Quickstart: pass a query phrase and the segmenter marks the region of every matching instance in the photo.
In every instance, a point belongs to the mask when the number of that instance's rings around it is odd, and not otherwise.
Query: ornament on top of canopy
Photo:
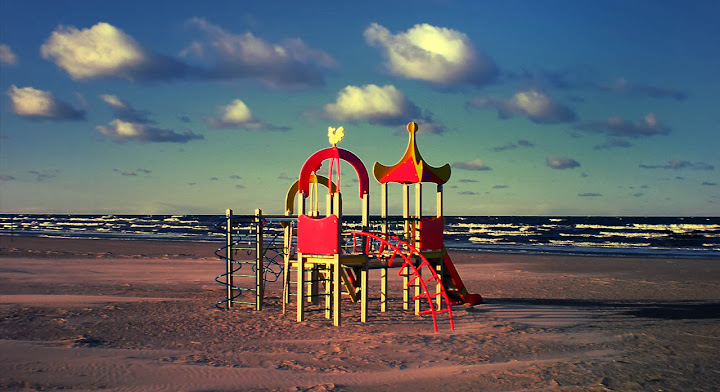
[[[451,168],[448,163],[440,167],[435,167],[428,165],[422,157],[417,146],[415,135],[418,130],[418,124],[412,121],[406,126],[409,133],[409,142],[405,153],[401,159],[395,165],[389,166],[385,166],[376,161],[373,167],[373,173],[375,178],[382,184],[392,182],[404,184],[431,182],[441,185],[447,182],[451,175]]]

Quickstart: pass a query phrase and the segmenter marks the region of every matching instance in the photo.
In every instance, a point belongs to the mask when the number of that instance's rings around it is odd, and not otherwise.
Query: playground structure
[[[433,167],[424,162],[416,143],[417,124],[412,122],[407,125],[409,140],[404,156],[394,165],[388,167],[376,161],[372,173],[381,186],[381,213],[379,219],[369,217],[369,175],[362,161],[350,151],[336,147],[343,135],[344,128],[329,128],[328,134],[332,147],[318,151],[309,157],[300,170],[299,178],[289,189],[285,199],[285,216],[268,216],[257,210],[251,220],[251,234],[239,239],[233,235],[233,226],[239,219],[227,210],[225,226],[227,244],[215,253],[226,262],[226,272],[215,279],[226,287],[226,298],[218,303],[219,307],[231,308],[236,304],[254,305],[255,310],[262,310],[265,281],[279,280],[280,272],[283,277],[283,313],[294,303],[297,322],[303,321],[308,311],[321,311],[337,326],[342,325],[342,295],[347,295],[352,302],[360,304],[360,322],[367,322],[370,286],[369,271],[380,270],[380,313],[388,310],[388,269],[396,269],[403,282],[403,308],[408,310],[413,306],[416,315],[432,315],[435,332],[438,328],[438,316],[446,315],[452,330],[454,326],[451,305],[463,303],[474,305],[482,302],[481,295],[468,293],[444,245],[443,186],[450,178],[451,166]],[[354,223],[344,218],[340,170],[342,160],[354,169],[358,182],[358,195],[361,206],[360,221]],[[388,213],[388,183],[402,184],[402,218],[393,218]],[[423,182],[436,185],[436,213],[432,216],[422,216]],[[254,278],[254,287],[238,287],[236,278]],[[415,212],[411,214],[410,186],[415,184]],[[328,162],[328,177],[322,176],[319,172],[324,162]],[[254,293],[253,301],[242,301],[242,293]],[[246,261],[237,258],[238,252],[246,252]],[[320,210],[323,193],[325,208],[323,215]],[[320,184],[328,190],[321,192]],[[271,236],[268,229],[274,225]]]

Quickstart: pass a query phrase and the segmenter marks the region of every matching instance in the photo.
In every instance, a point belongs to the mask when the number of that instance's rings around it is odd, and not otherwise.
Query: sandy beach
[[[267,283],[265,309],[259,313],[241,305],[229,311],[217,309],[214,304],[223,298],[225,289],[213,280],[224,271],[224,263],[213,256],[217,244],[197,243],[56,239],[0,236],[0,390],[225,391],[395,391],[399,390],[488,391],[720,391],[720,260],[511,255],[455,252],[450,253],[469,291],[480,293],[487,303],[472,307],[454,306],[455,331],[441,318],[438,333],[434,333],[431,320],[401,309],[399,277],[391,274],[391,300],[388,313],[379,313],[377,292],[371,292],[369,322],[359,323],[359,306],[348,299],[343,304],[343,327],[336,328],[318,312],[297,324],[293,312],[282,314],[280,282]],[[371,276],[371,290],[379,288],[378,278]]]

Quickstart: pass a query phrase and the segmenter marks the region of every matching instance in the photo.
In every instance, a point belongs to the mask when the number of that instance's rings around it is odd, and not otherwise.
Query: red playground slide
[[[443,259],[443,263],[452,281],[453,285],[457,288],[457,292],[460,297],[460,302],[470,305],[474,305],[481,304],[483,301],[481,295],[473,293],[468,293],[468,292],[453,263],[448,253],[446,248],[443,248],[444,254]]]

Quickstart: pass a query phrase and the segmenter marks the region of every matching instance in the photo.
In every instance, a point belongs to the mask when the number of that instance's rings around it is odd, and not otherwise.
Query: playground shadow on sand
[[[535,308],[555,307],[560,308],[574,308],[580,310],[609,312],[614,314],[634,317],[669,320],[707,320],[720,319],[720,302],[683,301],[655,302],[639,302],[576,300],[572,299],[539,299],[517,298],[494,298],[485,300],[488,306],[510,307],[515,308],[521,306],[528,310]],[[483,305],[475,307],[472,311],[492,311],[492,309],[483,310]]]

